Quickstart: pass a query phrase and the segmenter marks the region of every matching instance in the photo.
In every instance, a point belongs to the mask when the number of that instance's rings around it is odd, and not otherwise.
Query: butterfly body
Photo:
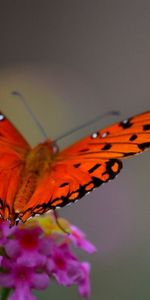
[[[55,158],[56,154],[54,150],[53,149],[53,143],[49,140],[46,141],[36,146],[35,148],[31,149],[26,153],[21,171],[20,177],[20,181],[16,195],[14,201],[14,211],[15,215],[20,214],[23,210],[28,201],[32,196],[37,186],[40,182],[40,180],[44,178],[51,170],[52,166],[52,163]]]
[[[9,219],[12,226],[18,218],[24,222],[30,217],[36,214],[41,214],[58,207],[62,207],[81,198],[90,191],[114,178],[120,171],[122,167],[122,159],[142,152],[150,147],[150,111],[146,112],[110,126],[94,133],[87,137],[82,139],[64,150],[58,151],[57,145],[50,140],[47,140],[32,149],[21,135],[8,120],[3,114],[0,114],[0,214],[3,219]]]

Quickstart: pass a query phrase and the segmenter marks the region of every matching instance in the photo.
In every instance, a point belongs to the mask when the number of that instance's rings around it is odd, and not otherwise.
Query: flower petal
[[[69,238],[77,248],[81,248],[82,249],[88,253],[91,253],[89,254],[96,252],[96,248],[91,242],[87,240],[84,233],[75,226],[73,225],[71,225],[72,232],[71,233],[69,236]]]
[[[34,296],[33,295],[31,292],[30,288],[28,286],[24,285],[19,285],[14,291],[8,298],[8,300],[36,300],[36,297]]]
[[[16,262],[21,265],[24,265],[28,267],[41,267],[45,266],[47,260],[46,256],[42,255],[35,251],[33,253],[29,253],[25,252],[16,259]]]
[[[16,239],[12,240],[14,239],[10,240],[8,240],[5,246],[5,249],[8,256],[12,258],[18,257],[18,256],[20,252],[20,248],[17,240]]]
[[[91,294],[91,290],[89,277],[90,267],[89,263],[84,262],[84,263],[81,264],[82,276],[77,280],[78,284],[79,294],[83,297],[88,298]]]
[[[46,273],[42,273],[40,274],[34,273],[32,276],[31,284],[32,288],[39,289],[37,290],[42,289],[44,289],[48,287],[49,283],[50,279],[49,281],[49,277]]]

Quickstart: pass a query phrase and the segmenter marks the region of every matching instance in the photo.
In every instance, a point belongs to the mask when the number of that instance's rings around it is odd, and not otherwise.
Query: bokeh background
[[[121,117],[109,117],[61,141],[60,146],[61,148],[90,132],[112,122],[150,109],[150,1],[120,0],[73,0],[52,1],[46,0],[0,0],[0,109],[8,116],[27,139],[33,145],[41,141],[41,134],[33,122],[19,99],[10,95],[13,90],[20,91],[26,98],[29,104],[50,137],[54,139],[70,129],[88,121],[99,114],[112,110],[121,110]],[[91,275],[92,287],[92,300],[134,300],[150,299],[150,191],[149,187],[150,169],[150,153],[146,152],[142,155],[124,162],[124,169],[116,179],[93,192],[74,205],[62,209],[60,213],[85,231],[90,240],[96,245],[98,252],[89,257],[80,252],[81,259],[90,260],[92,267]],[[76,288],[62,288],[51,284],[49,290],[38,294],[39,299],[79,299]]]

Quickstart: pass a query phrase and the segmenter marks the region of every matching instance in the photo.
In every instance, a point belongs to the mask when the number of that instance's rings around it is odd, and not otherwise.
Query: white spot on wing
[[[90,192],[91,191],[86,192],[85,196],[87,196],[91,193]]]
[[[98,133],[96,132],[95,132],[90,136],[94,139],[98,137]]]
[[[79,199],[77,199],[73,202],[76,203],[77,203]]]
[[[2,114],[0,114],[0,120],[1,122],[4,118],[4,115]]]
[[[109,134],[106,132],[104,132],[101,137],[104,138]]]
[[[65,205],[68,206],[69,206],[73,203],[70,202]]]
[[[128,119],[126,119],[122,121],[123,124],[127,124],[128,123]]]

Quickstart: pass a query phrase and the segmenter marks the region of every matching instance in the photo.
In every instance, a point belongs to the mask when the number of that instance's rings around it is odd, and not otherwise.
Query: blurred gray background
[[[150,1],[94,0],[64,0],[60,1],[36,0],[0,0],[0,108],[13,122],[33,146],[43,139],[20,100],[10,95],[11,91],[18,90],[25,96],[32,109],[50,137],[54,139],[68,130],[90,120],[98,114],[112,110],[121,110],[121,117],[110,117],[63,140],[60,144],[61,148],[96,129],[124,118],[150,109]],[[147,152],[140,156],[124,161],[124,169],[116,179],[93,192],[79,202],[60,211],[61,215],[65,217],[85,231],[89,239],[96,245],[98,252],[91,256],[80,254],[81,259],[90,261],[92,266],[91,276],[92,286],[92,300],[134,300],[150,299],[150,193],[149,188],[150,166],[150,153]],[[76,288],[62,288],[52,284],[47,291],[38,294],[39,299],[51,299],[79,299]]]

